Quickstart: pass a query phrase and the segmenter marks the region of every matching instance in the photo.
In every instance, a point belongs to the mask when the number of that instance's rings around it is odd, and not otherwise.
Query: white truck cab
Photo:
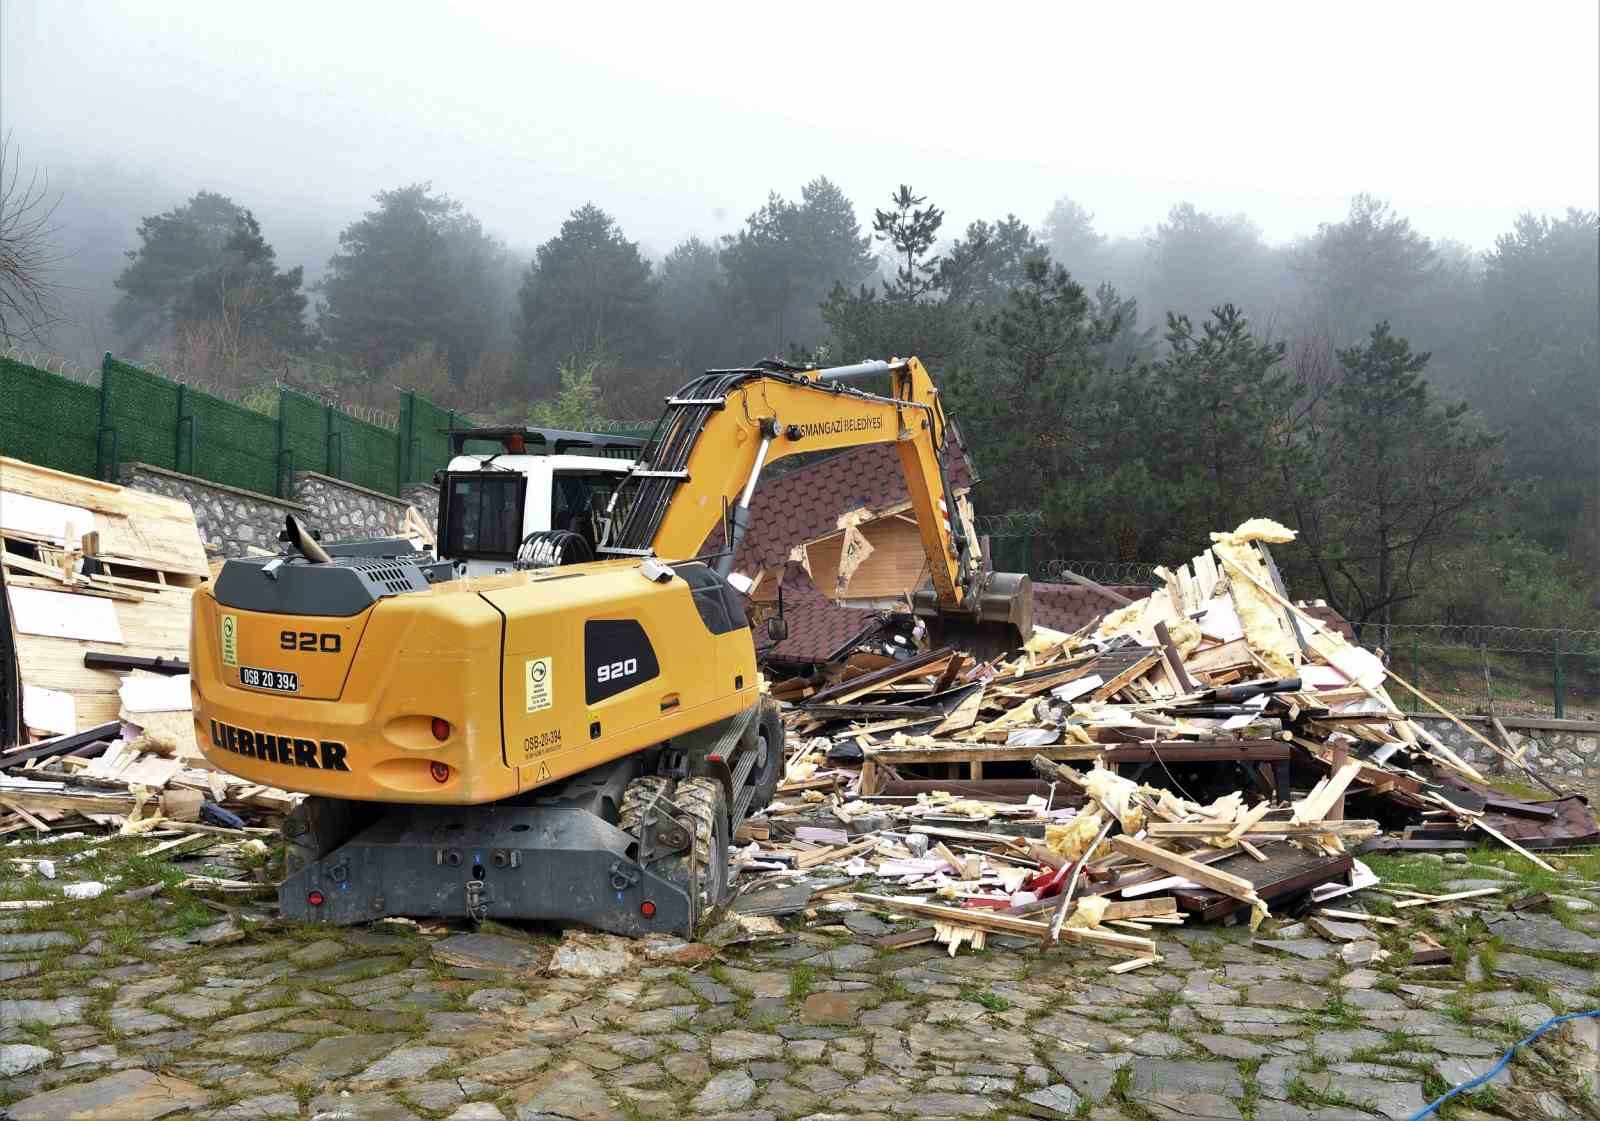
[[[581,558],[585,546],[591,554],[601,537],[606,509],[615,490],[645,443],[642,439],[550,429],[482,428],[450,431],[452,457],[445,469],[435,475],[441,489],[436,549],[440,558],[452,562],[458,575],[486,575],[512,571],[533,535],[570,534],[582,539],[562,538],[557,545]]]

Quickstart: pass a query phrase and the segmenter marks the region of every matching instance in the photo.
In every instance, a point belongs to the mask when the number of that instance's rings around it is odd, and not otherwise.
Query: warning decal
[[[526,712],[530,714],[553,706],[553,659],[548,657],[525,661],[525,688]]]
[[[221,618],[220,627],[220,633],[221,657],[224,664],[230,666],[237,666],[237,616],[225,613]]]

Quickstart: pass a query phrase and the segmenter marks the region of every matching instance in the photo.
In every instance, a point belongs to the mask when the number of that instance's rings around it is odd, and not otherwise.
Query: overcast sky
[[[108,162],[172,188],[172,204],[201,187],[227,192],[264,218],[292,213],[338,229],[379,189],[430,178],[516,246],[547,239],[570,209],[593,199],[657,253],[687,235],[726,232],[774,189],[790,195],[817,173],[833,177],[855,201],[864,225],[895,184],[907,181],[945,207],[952,224],[1011,211],[1036,224],[1056,197],[1068,193],[1096,213],[1103,233],[1138,234],[1184,198],[1207,210],[1246,212],[1277,242],[1341,217],[1352,192],[1384,195],[1425,232],[1486,248],[1519,212],[1595,208],[1600,191],[1600,5],[1593,0],[1458,2],[986,4],[425,3],[0,0],[0,117],[31,157],[65,168]]]

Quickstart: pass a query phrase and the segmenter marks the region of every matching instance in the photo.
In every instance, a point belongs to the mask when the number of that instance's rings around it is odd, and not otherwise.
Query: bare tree
[[[0,141],[0,343],[10,345],[25,340],[41,341],[51,327],[62,320],[61,287],[51,279],[52,268],[61,258],[54,239],[59,229],[52,222],[61,197],[50,198],[48,177],[35,166],[24,181],[20,157],[8,132]]]

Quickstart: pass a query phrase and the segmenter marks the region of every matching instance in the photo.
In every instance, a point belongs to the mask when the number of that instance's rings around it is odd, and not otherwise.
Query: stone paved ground
[[[998,938],[986,952],[949,958],[932,945],[879,952],[842,927],[737,949],[699,968],[647,963],[614,977],[578,980],[441,963],[430,939],[410,932],[261,927],[240,935],[231,921],[173,888],[142,900],[101,899],[0,916],[0,1113],[21,1121],[62,1118],[569,1119],[975,1117],[1279,1120],[1405,1118],[1441,1090],[1486,1068],[1507,1044],[1556,1011],[1600,1006],[1597,862],[1567,863],[1572,870],[1552,880],[1575,908],[1527,918],[1470,906],[1404,912],[1458,953],[1454,964],[1411,968],[1406,955],[1358,966],[1293,924],[1277,923],[1254,940],[1242,927],[1157,931],[1165,963],[1120,977],[1104,971],[1108,961],[1069,946],[1045,953]],[[1597,1117],[1596,1021],[1586,1020],[1524,1054],[1493,1088],[1445,1111],[1454,1119]],[[1511,882],[1498,854],[1468,866],[1423,860],[1381,862],[1385,876],[1432,888],[1459,881]],[[501,931],[547,959],[552,936]],[[124,881],[171,879],[164,869],[124,864]],[[10,882],[7,894],[48,895],[49,886]],[[877,920],[852,914],[850,926],[871,932]],[[1370,891],[1357,906],[1387,907]]]

